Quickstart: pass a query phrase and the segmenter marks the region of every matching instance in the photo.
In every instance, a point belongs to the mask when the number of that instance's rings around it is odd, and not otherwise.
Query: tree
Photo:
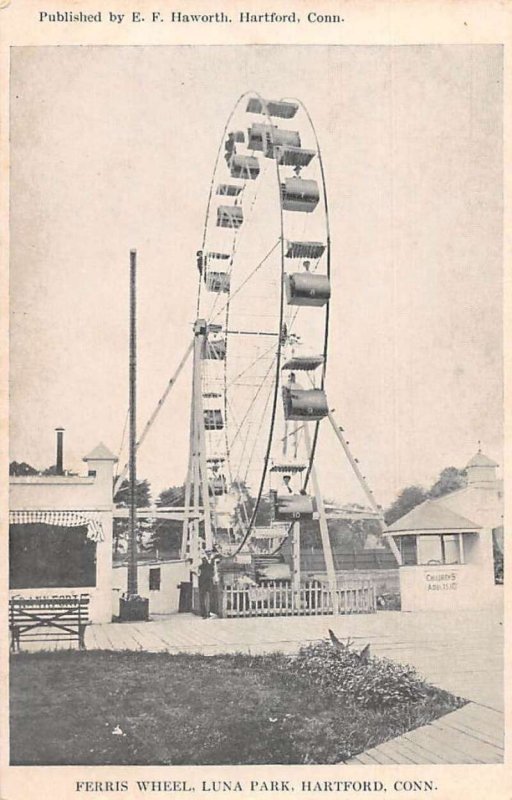
[[[398,496],[385,513],[385,521],[388,526],[403,516],[428,498],[429,494],[423,487],[416,485],[412,485],[403,489]]]
[[[500,527],[493,530],[493,550],[494,572],[495,584],[503,584],[504,580],[504,564],[503,541],[503,526]]]
[[[136,482],[136,504],[138,508],[148,508],[151,504],[151,489],[148,480],[143,479]],[[128,519],[115,519],[113,529],[113,540],[114,556],[120,551],[121,541],[126,539],[128,531]],[[130,493],[129,490],[130,486],[129,481],[125,479],[116,493],[114,497],[114,503],[117,507],[126,508],[129,506]],[[142,523],[138,525],[139,531],[139,541],[142,534],[142,528],[145,527]]]
[[[437,481],[433,484],[428,493],[430,498],[437,498],[464,487],[467,485],[467,477],[465,469],[461,469],[451,466],[442,470]]]
[[[185,502],[185,488],[182,484],[181,486],[171,486],[161,492],[160,493],[156,501],[156,505],[166,507],[175,505],[176,506],[183,506]]]
[[[385,514],[385,520],[388,526],[418,505],[428,499],[436,499],[466,486],[467,482],[466,470],[451,466],[443,469],[435,483],[427,490],[420,486],[410,486],[405,488],[387,510]]]
[[[175,558],[178,555],[181,547],[183,523],[177,520],[157,519],[154,525],[148,544],[149,549],[156,551],[161,556],[172,554]]]
[[[38,474],[36,469],[29,464],[25,462],[20,462],[12,461],[9,466],[9,476],[27,476],[34,475]]]
[[[57,474],[57,469],[56,465],[51,465],[43,470],[42,475],[45,476],[56,476]]]
[[[67,471],[66,469],[64,473],[58,473],[56,465],[51,465],[43,470],[41,474],[46,477],[47,476],[57,476],[63,474],[67,476],[75,476],[79,473]]]
[[[144,479],[145,480],[137,480],[136,485],[136,506],[139,508],[148,508],[151,504],[151,488],[148,480]],[[114,497],[114,504],[124,508],[129,506],[129,500],[130,496],[129,487],[129,481],[125,479],[116,493]]]

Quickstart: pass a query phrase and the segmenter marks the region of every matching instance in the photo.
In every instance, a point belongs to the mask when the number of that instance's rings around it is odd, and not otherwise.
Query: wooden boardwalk
[[[502,712],[474,703],[469,704],[442,717],[438,720],[363,752],[344,762],[346,764],[414,764],[418,765],[433,764],[498,764],[504,762],[504,721]]]

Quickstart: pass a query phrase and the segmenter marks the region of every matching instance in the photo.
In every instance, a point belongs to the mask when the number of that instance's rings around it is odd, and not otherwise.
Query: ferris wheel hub
[[[198,318],[194,324],[194,331],[195,335],[205,335],[207,331],[207,324],[205,319]]]

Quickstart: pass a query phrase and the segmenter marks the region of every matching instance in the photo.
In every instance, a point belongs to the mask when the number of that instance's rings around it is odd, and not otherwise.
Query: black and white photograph
[[[134,45],[15,45],[10,48],[9,478],[8,549],[9,751],[10,768],[84,767],[62,797],[93,791],[97,797],[143,796],[145,776],[98,767],[273,767],[244,781],[233,773],[165,772],[170,786],[151,790],[255,797],[270,791],[301,797],[318,791],[355,796],[366,791],[436,792],[433,768],[448,765],[499,765],[504,763],[504,516],[503,189],[504,47],[500,44],[300,44],[292,43]],[[419,767],[422,780],[393,780],[388,766]],[[302,767],[290,783],[277,767]]]

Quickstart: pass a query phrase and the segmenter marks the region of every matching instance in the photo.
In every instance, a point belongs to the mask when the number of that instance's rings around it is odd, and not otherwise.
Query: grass
[[[209,656],[137,652],[63,651],[19,654],[11,658],[11,763],[15,765],[86,765],[315,764],[336,763],[377,744],[426,723],[462,705],[461,700],[425,684],[416,677],[417,699],[369,708],[332,684],[324,685],[303,667],[307,652],[294,661],[281,654],[261,656],[233,655]],[[371,659],[374,670],[379,660]]]

